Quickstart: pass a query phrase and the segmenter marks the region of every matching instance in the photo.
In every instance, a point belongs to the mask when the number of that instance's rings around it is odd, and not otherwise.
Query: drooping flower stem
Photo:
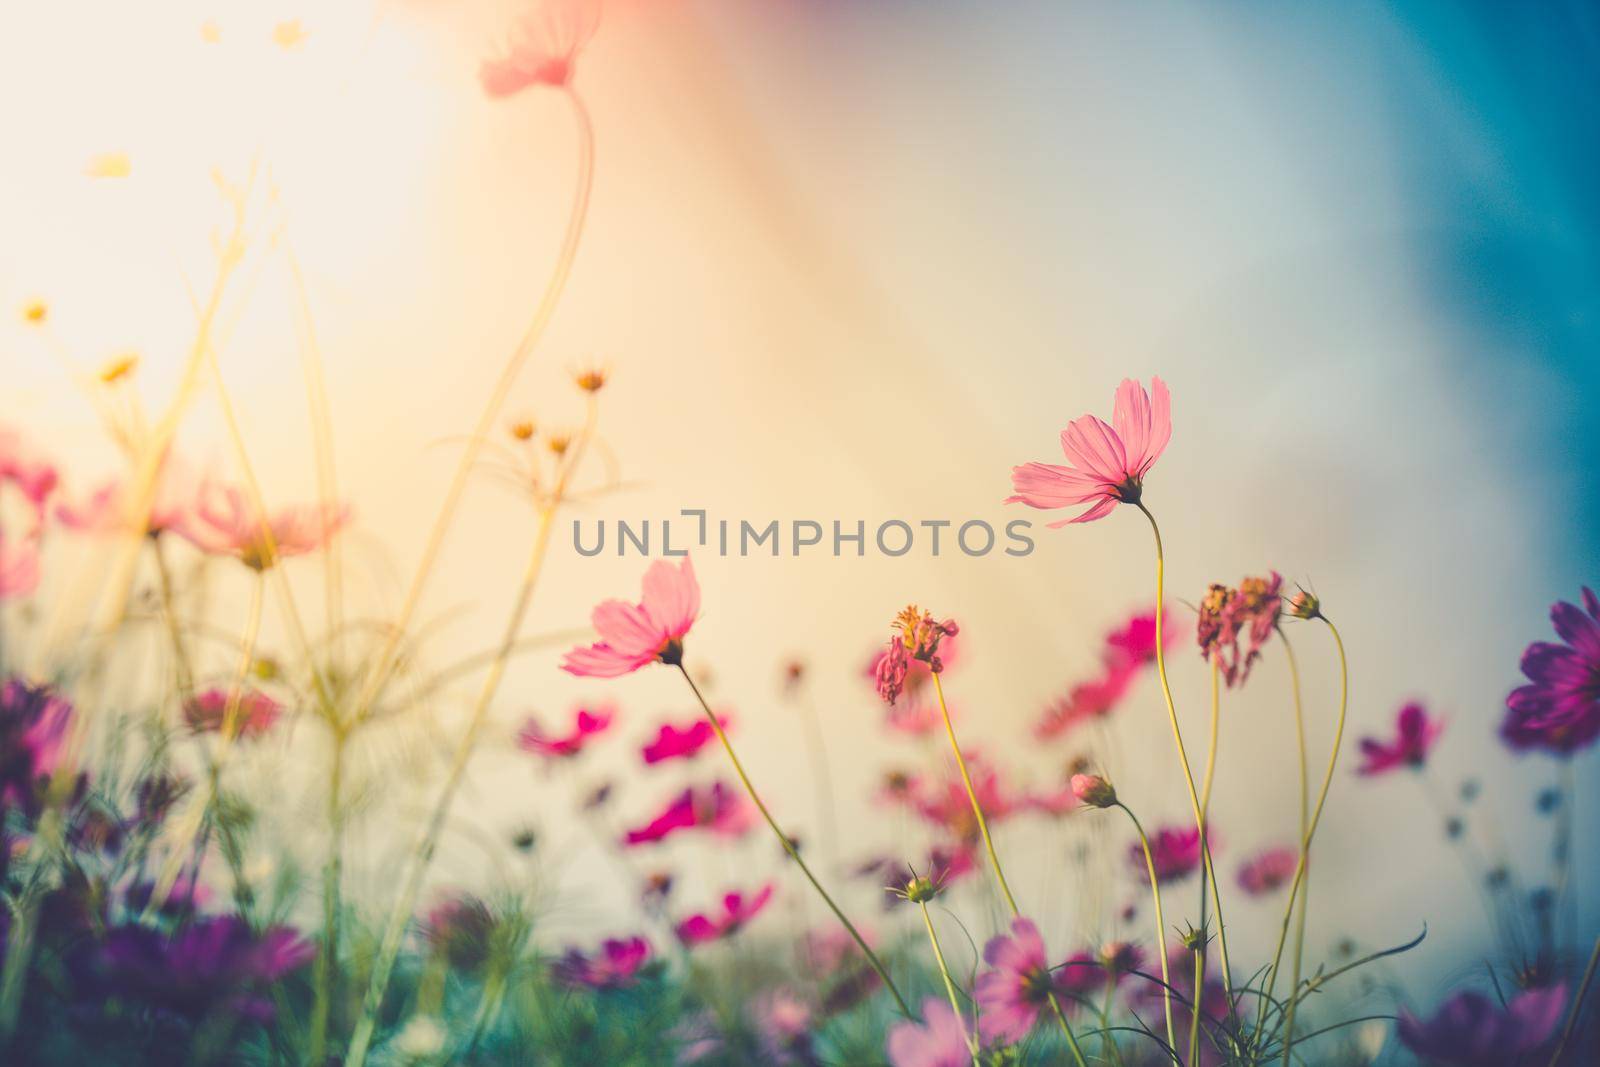
[[[1156,560],[1155,652],[1158,675],[1180,764],[1187,787],[1200,842],[1203,863],[1211,884],[1211,901],[1217,916],[1219,947],[1225,987],[1228,991],[1230,1016],[1236,1017],[1237,1010],[1232,993],[1233,988],[1226,936],[1226,926],[1206,830],[1205,817],[1182,737],[1166,666],[1163,635],[1164,617],[1164,554],[1161,534],[1155,517],[1142,502],[1135,503],[1150,523],[1155,540]]]
[[[992,840],[986,817],[976,794],[967,764],[959,746],[943,692],[940,672],[932,671],[931,675],[946,731],[966,791],[995,877],[1013,917],[1020,916],[1020,910],[1009,887]]]
[[[1558,1067],[1564,1053],[1573,1035],[1597,967],[1600,962],[1600,939],[1597,939],[1580,982],[1557,1045],[1547,1067]]]
[[[930,671],[946,732],[988,856],[991,868],[1013,917],[1020,917],[1021,913],[1006,879],[993,843],[987,820],[976,793],[967,764],[960,748],[942,689],[941,671]],[[1076,1037],[1054,992],[1050,992],[1048,999],[1066,1037],[1078,1067],[1085,1067],[1086,1063]]]
[[[594,431],[598,409],[590,393],[585,426],[565,462],[551,492],[540,507],[537,530],[518,592],[493,660],[483,682],[438,797],[420,835],[399,895],[389,914],[344,1067],[363,1067],[373,1038],[379,1010],[400,949],[404,932],[454,799],[487,716],[487,712],[503,678],[541,574],[557,512],[566,495],[567,486]]]
[[[680,659],[676,665],[709,721],[745,790],[789,857],[797,866],[862,951],[895,1001],[900,1012],[908,1019],[914,1017],[881,961],[856,928],[820,883],[800,855],[793,841],[783,831],[769,811],[746,772],[720,722]]]
[[[1119,800],[1115,806],[1123,810],[1135,827],[1145,860],[1152,893],[1154,912],[1154,921],[1163,986],[1162,994],[1168,1047],[1174,1054],[1177,1047],[1173,1022],[1171,996],[1171,984],[1160,885],[1157,879],[1148,837],[1136,815]]]
[[[420,600],[471,474],[523,366],[545,332],[570,275],[587,215],[594,174],[594,131],[588,112],[579,94],[569,84],[561,91],[572,109],[576,125],[578,167],[573,199],[556,262],[530,323],[507,360],[459,460],[402,604],[354,702],[353,721],[360,721],[389,678],[407,628]]]
[[[1340,665],[1341,689],[1334,741],[1320,790],[1301,844],[1300,855],[1289,891],[1290,908],[1286,910],[1273,960],[1267,978],[1265,999],[1270,1001],[1281,963],[1293,910],[1293,903],[1305,879],[1312,840],[1320,821],[1335,772],[1341,748],[1348,706],[1349,678],[1347,654],[1338,629],[1325,615],[1318,614],[1334,638]],[[1292,1053],[1292,1032],[1300,977],[1297,968],[1285,1015],[1287,1036],[1284,1042],[1285,1058]],[[1265,1018],[1264,1012],[1256,1030],[1256,1041],[1260,1040]]]
[[[958,999],[953,982],[934,927],[925,900],[918,900],[918,905],[947,994],[956,1019],[961,1026],[967,1043],[972,1052],[972,1061],[975,1067],[979,1065],[978,1043],[975,1037],[967,1031],[964,1014]]]

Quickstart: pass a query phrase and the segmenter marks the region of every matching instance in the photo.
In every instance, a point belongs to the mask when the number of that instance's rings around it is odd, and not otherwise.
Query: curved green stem
[[[952,979],[925,901],[918,900],[918,904],[950,1003],[958,1023],[962,1028],[968,1045],[972,1052],[972,1061],[975,1067],[979,1065],[978,1043],[975,1035],[967,1032],[963,1011],[959,1002]]]
[[[1138,818],[1126,804],[1118,801],[1117,805],[1132,821],[1139,839],[1145,860],[1152,892],[1155,925],[1163,987],[1162,993],[1168,1048],[1175,1054],[1177,1046],[1173,1021],[1171,997],[1172,993],[1161,895],[1148,838]]]
[[[679,662],[677,666],[711,724],[747,794],[777,838],[789,858],[796,864],[813,887],[856,943],[893,997],[902,1015],[912,1018],[909,1008],[880,960],[856,928],[817,879],[800,855],[794,843],[776,822],[748,776],[721,724],[685,667]]]
[[[1207,754],[1203,775],[1200,808],[1203,827],[1209,827],[1209,811],[1217,759],[1220,715],[1220,663],[1212,657],[1210,676],[1210,707]],[[1191,1063],[1197,1062],[1198,1042],[1202,998],[1199,991],[1204,989],[1206,953],[1203,945],[1195,951],[1197,975],[1191,1013]],[[1205,931],[1207,912],[1207,892],[1210,881],[1208,868],[1202,863],[1199,880],[1199,900],[1200,930]],[[1202,843],[1207,840],[1202,828]]]

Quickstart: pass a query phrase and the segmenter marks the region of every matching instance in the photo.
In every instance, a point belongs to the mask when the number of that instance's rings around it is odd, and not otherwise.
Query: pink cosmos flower
[[[1411,702],[1402,707],[1397,715],[1395,737],[1389,742],[1370,737],[1361,738],[1359,745],[1364,760],[1356,772],[1363,776],[1377,776],[1401,767],[1420,768],[1425,764],[1429,752],[1444,729],[1444,720],[1431,717],[1420,702]]]
[[[1043,941],[1033,921],[1021,917],[1013,919],[1009,935],[1000,935],[990,940],[984,948],[984,960],[991,969],[979,975],[973,987],[973,996],[979,1007],[979,1031],[986,1042],[1008,1045],[1022,1042],[1034,1027],[1042,1010],[1047,1007],[1049,996],[1060,988],[1058,977],[1050,970]]]
[[[595,954],[586,955],[576,948],[570,948],[562,959],[554,965],[554,974],[558,981],[570,986],[580,986],[598,990],[620,989],[633,984],[639,972],[650,959],[651,947],[643,937],[634,936],[625,940],[606,939]]]
[[[674,759],[691,759],[716,738],[715,731],[707,720],[702,717],[693,720],[681,727],[668,722],[661,725],[654,740],[643,746],[641,750],[643,761],[648,765]],[[730,729],[731,715],[719,712],[718,719],[724,730]]]
[[[176,529],[187,540],[207,554],[233,556],[254,570],[265,571],[284,558],[307,554],[323,548],[348,521],[348,508],[315,506],[280,509],[263,519],[240,488],[209,483],[201,488],[193,514]],[[264,534],[263,527],[272,537],[270,543]]]
[[[1524,652],[1520,666],[1529,683],[1513,691],[1506,700],[1508,712],[1500,736],[1515,750],[1538,749],[1565,757],[1592,744],[1600,734],[1600,599],[1587,587],[1582,590],[1582,608],[1562,600],[1551,607],[1550,618],[1562,643],[1534,642]]]
[[[731,892],[724,895],[719,912],[711,914],[694,914],[676,926],[678,938],[687,946],[691,947],[733,936],[764,909],[775,893],[775,886],[769,882],[753,896],[747,899],[742,892]]]
[[[1156,618],[1154,609],[1134,614],[1121,626],[1108,633],[1105,639],[1107,664],[1124,665],[1137,668],[1156,663]],[[1184,637],[1185,625],[1168,605],[1163,612],[1162,642],[1164,651],[1172,648]]]
[[[1166,827],[1158,829],[1150,838],[1150,851],[1157,881],[1162,884],[1183,879],[1197,871],[1202,859],[1198,828],[1192,827]],[[1140,844],[1136,842],[1129,847],[1129,862],[1142,878],[1148,878],[1145,856]],[[1216,832],[1208,825],[1207,832],[1208,842],[1214,850],[1217,846]]]
[[[41,575],[39,543],[36,537],[9,538],[0,529],[0,599],[30,596],[37,588]]]
[[[969,1067],[973,1059],[973,1053],[967,1042],[967,1026],[947,1001],[931,997],[924,1000],[921,1023],[909,1020],[897,1023],[888,1032],[886,1049],[892,1067]]]
[[[270,730],[281,714],[282,706],[269,696],[256,690],[248,690],[238,696],[233,712],[232,735],[243,738],[258,737]],[[211,688],[196,695],[184,704],[184,718],[190,729],[197,733],[222,733],[229,705],[229,694],[221,688]]]
[[[1064,735],[1085,723],[1108,716],[1115,708],[1127,691],[1134,677],[1134,671],[1125,666],[1108,666],[1100,677],[1074,686],[1065,697],[1060,698],[1048,705],[1033,729],[1036,738],[1046,740]]]
[[[753,1005],[752,1013],[761,1048],[762,1063],[776,1065],[816,1064],[811,1035],[813,1012],[809,1004],[788,990],[778,989],[763,994]]]
[[[0,485],[8,483],[16,487],[28,504],[35,518],[34,526],[42,522],[46,512],[47,502],[59,483],[59,474],[56,467],[36,451],[34,447],[16,431],[0,426]]]
[[[944,830],[960,841],[977,840],[979,830],[966,787],[952,761],[942,781],[925,783],[913,801],[914,807],[923,818]],[[999,771],[976,751],[967,752],[966,761],[974,792],[987,820],[992,824],[997,823],[1019,810],[1020,802],[1004,786]]]
[[[1268,894],[1288,884],[1293,878],[1299,862],[1299,851],[1291,847],[1273,847],[1265,850],[1245,862],[1237,873],[1240,887],[1251,896],[1260,896]]]
[[[1246,577],[1235,590],[1216,583],[1211,585],[1200,605],[1197,638],[1203,659],[1217,663],[1229,688],[1245,681],[1263,646],[1275,631],[1282,609],[1281,576],[1275,570],[1266,577]]]
[[[1012,480],[1015,493],[1005,503],[1019,502],[1038,509],[1056,509],[1092,502],[1092,507],[1075,517],[1047,524],[1052,528],[1099,519],[1109,513],[1117,503],[1137,503],[1141,500],[1143,479],[1167,445],[1171,436],[1170,397],[1165,383],[1158,377],[1152,379],[1150,394],[1135,380],[1125,379],[1117,389],[1112,426],[1092,414],[1075,419],[1061,434],[1061,445],[1070,465],[1064,466],[1032,462],[1013,468]]]
[[[616,709],[610,705],[602,705],[592,709],[576,708],[572,730],[556,737],[547,734],[534,718],[529,718],[517,735],[518,747],[525,751],[556,759],[568,758],[578,755],[592,738],[607,730],[615,719]]]
[[[737,837],[753,826],[753,813],[742,795],[719,782],[705,790],[687,788],[670,802],[666,808],[646,825],[626,832],[623,843],[630,846],[659,842],[678,830],[701,828],[723,837]]]
[[[586,45],[598,26],[600,7],[598,0],[541,0],[519,20],[503,54],[486,60],[480,67],[480,81],[486,94],[496,98],[509,97],[531,86],[565,87],[571,80],[576,54]]]
[[[571,649],[562,663],[562,669],[577,676],[616,677],[633,672],[651,662],[682,664],[683,640],[693,624],[701,606],[699,588],[689,559],[685,557],[677,568],[664,561],[653,562],[644,575],[642,601],[636,605],[617,600],[603,601],[592,613],[592,623],[602,640],[592,645]]]

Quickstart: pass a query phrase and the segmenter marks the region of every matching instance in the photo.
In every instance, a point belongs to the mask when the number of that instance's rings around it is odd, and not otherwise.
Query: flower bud
[[[1118,804],[1117,796],[1113,785],[1102,776],[1087,774],[1075,774],[1070,781],[1074,795],[1083,803],[1098,808],[1108,808]]]

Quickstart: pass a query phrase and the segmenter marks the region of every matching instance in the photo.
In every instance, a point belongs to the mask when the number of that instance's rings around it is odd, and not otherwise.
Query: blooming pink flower
[[[547,734],[534,718],[528,719],[518,734],[517,742],[520,749],[550,758],[566,758],[578,755],[593,736],[599,735],[609,728],[615,717],[615,708],[610,705],[602,705],[592,709],[581,707],[575,710],[573,729],[562,735],[554,736]]]
[[[211,554],[233,556],[254,570],[266,570],[283,558],[307,554],[323,548],[348,521],[348,508],[316,506],[281,509],[263,518],[239,487],[209,483],[202,487],[193,514],[176,529],[179,533],[202,551]]]
[[[1182,879],[1192,874],[1199,868],[1202,859],[1198,828],[1192,827],[1165,827],[1159,829],[1150,838],[1150,851],[1157,881],[1162,884]],[[1136,841],[1129,849],[1129,862],[1141,876],[1148,878],[1145,856],[1141,845]],[[1208,843],[1214,850],[1217,846],[1217,838],[1214,830],[1207,826]]]
[[[1587,587],[1582,590],[1583,608],[1564,601],[1554,604],[1549,615],[1562,643],[1534,642],[1524,652],[1520,666],[1529,683],[1511,692],[1506,701],[1508,711],[1500,736],[1515,750],[1540,749],[1563,757],[1591,745],[1600,734],[1600,599]]]
[[[632,984],[651,955],[651,947],[643,937],[634,936],[625,940],[607,939],[593,955],[586,955],[576,948],[572,948],[553,966],[556,979],[570,986],[581,986],[597,990],[622,988]]]
[[[530,86],[563,87],[570,82],[577,53],[586,45],[598,26],[600,7],[598,0],[542,0],[525,14],[514,29],[504,54],[484,61],[480,69],[480,81],[486,94],[492,97],[509,97]]]
[[[1214,582],[1201,602],[1197,627],[1197,639],[1203,658],[1216,663],[1221,669],[1224,680],[1230,688],[1245,681],[1263,646],[1275,631],[1282,609],[1281,576],[1274,570],[1266,577],[1246,577],[1235,590]]]
[[[966,1025],[948,1002],[931,997],[924,1000],[921,1023],[909,1020],[897,1023],[890,1028],[887,1038],[887,1052],[892,1067],[969,1067],[974,1055],[968,1044]]]
[[[687,788],[670,802],[666,808],[646,825],[626,832],[623,843],[630,846],[659,842],[678,830],[697,828],[706,829],[719,836],[734,837],[741,835],[753,825],[753,815],[742,795],[719,782],[705,790]]]
[[[1034,1027],[1051,994],[1059,989],[1059,981],[1048,965],[1044,943],[1033,921],[1019,917],[1012,920],[1010,934],[994,937],[985,946],[984,959],[991,969],[979,975],[973,987],[973,996],[979,1007],[979,1027],[985,1041],[1008,1045],[1020,1043]]]
[[[281,705],[269,696],[256,690],[248,690],[238,695],[233,711],[232,736],[247,738],[257,737],[269,731],[281,714]],[[211,688],[195,695],[184,704],[184,718],[191,730],[200,733],[221,733],[224,727],[230,701],[228,692],[219,688]]]
[[[642,601],[636,605],[617,600],[603,601],[592,613],[592,623],[602,640],[587,647],[576,647],[567,653],[561,668],[576,676],[617,677],[656,661],[678,666],[682,661],[682,640],[696,620],[700,603],[699,588],[688,557],[676,568],[664,561],[655,561],[644,574]]]
[[[41,455],[16,431],[0,426],[0,485],[8,483],[16,487],[27,502],[34,516],[34,526],[42,522],[46,512],[47,502],[59,483],[59,474],[56,467]]]
[[[188,467],[169,456],[160,466],[154,494],[143,532],[155,537],[170,530],[177,531],[187,523],[193,522],[202,485]],[[112,480],[102,484],[88,495],[76,500],[64,499],[55,504],[56,519],[69,529],[87,533],[101,534],[118,532],[126,522],[127,495],[123,482]]]
[[[1036,739],[1045,740],[1063,735],[1083,724],[1109,715],[1127,691],[1135,672],[1125,665],[1108,665],[1101,677],[1074,686],[1066,696],[1051,703],[1033,729]]]
[[[691,947],[733,936],[764,909],[775,892],[774,884],[768,883],[753,896],[747,899],[742,892],[730,892],[723,896],[720,912],[709,914],[694,914],[676,926],[678,938],[687,946]]]
[[[1272,892],[1289,883],[1293,878],[1299,862],[1299,851],[1291,847],[1273,847],[1265,850],[1244,862],[1238,873],[1238,882],[1243,890],[1253,896],[1261,896]]]
[[[668,723],[661,724],[654,740],[642,747],[641,754],[644,762],[650,765],[673,759],[692,759],[707,745],[715,740],[716,734],[709,721],[702,717],[693,720],[683,727]],[[718,721],[726,731],[730,727],[731,715],[719,712]]]
[[[1402,707],[1397,715],[1395,737],[1389,742],[1370,737],[1361,738],[1359,745],[1364,760],[1356,772],[1364,776],[1375,776],[1402,767],[1421,768],[1425,763],[1429,752],[1444,729],[1444,721],[1430,716],[1421,703],[1411,702]]]
[[[1108,633],[1105,639],[1105,657],[1108,665],[1125,665],[1136,668],[1156,663],[1156,618],[1154,609],[1134,614],[1121,626]],[[1185,632],[1185,625],[1169,606],[1163,612],[1162,642],[1164,651],[1173,647],[1181,640]]]
[[[23,597],[31,595],[36,589],[40,580],[40,555],[38,538],[30,536],[19,539],[9,538],[0,529],[0,600],[12,597]]]
[[[1093,502],[1090,508],[1075,517],[1047,524],[1052,528],[1099,519],[1109,513],[1117,503],[1139,503],[1144,478],[1166,446],[1171,436],[1170,399],[1166,384],[1158,377],[1152,379],[1150,394],[1135,380],[1125,379],[1117,389],[1112,426],[1092,414],[1075,419],[1061,434],[1061,445],[1070,465],[1064,466],[1032,462],[1013,468],[1012,480],[1015,493],[1005,503],[1020,502],[1037,509],[1055,509]]]

